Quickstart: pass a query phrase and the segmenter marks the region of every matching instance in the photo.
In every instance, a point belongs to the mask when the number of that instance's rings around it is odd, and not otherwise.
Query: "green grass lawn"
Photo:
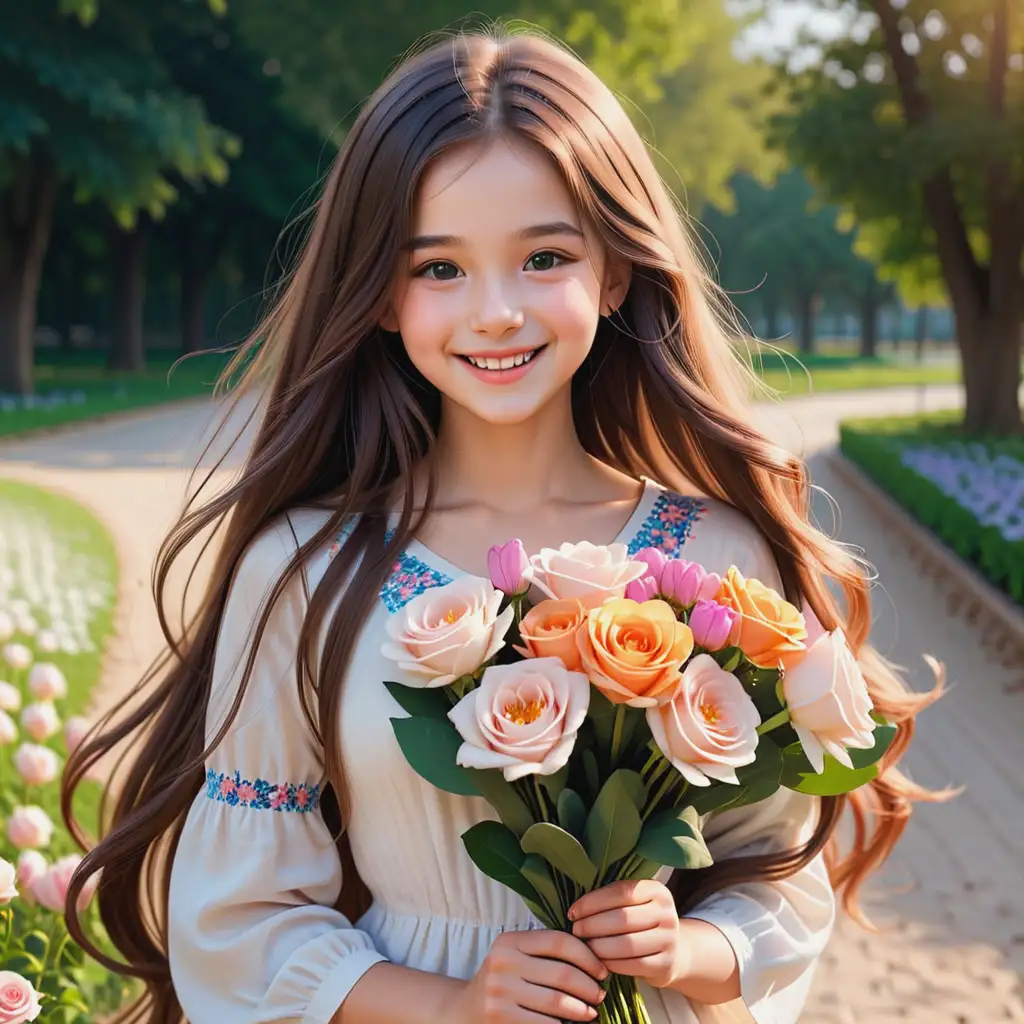
[[[786,398],[814,393],[934,384],[954,384],[960,382],[959,366],[894,362],[882,360],[864,360],[849,356],[791,356],[765,352],[763,357],[753,357],[752,362],[755,371],[767,385]]]

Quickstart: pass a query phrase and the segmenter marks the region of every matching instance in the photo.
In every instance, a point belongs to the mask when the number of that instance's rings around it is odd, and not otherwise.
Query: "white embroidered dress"
[[[410,770],[395,740],[390,719],[404,715],[381,682],[404,677],[381,653],[387,618],[415,594],[464,574],[413,540],[383,590],[360,638],[344,685],[340,711],[340,743],[353,798],[350,838],[356,866],[374,898],[372,909],[354,923],[332,908],[343,882],[337,850],[318,810],[323,758],[301,711],[295,684],[297,638],[308,601],[299,579],[285,591],[271,615],[238,716],[208,762],[207,785],[194,800],[174,860],[170,893],[169,950],[173,984],[191,1024],[250,1024],[280,1021],[327,1024],[363,974],[381,960],[464,979],[473,976],[499,932],[540,926],[515,893],[484,876],[466,855],[460,837],[467,828],[493,813],[483,799],[459,797],[436,790]],[[691,1005],[682,995],[643,988],[655,1024],[722,1024],[753,1019],[758,1024],[791,1024],[797,1020],[834,919],[833,895],[821,857],[785,882],[738,885],[710,897],[689,915],[713,923],[725,933],[738,955],[744,1001],[713,1007]],[[685,556],[720,574],[735,563],[744,574],[778,587],[778,576],[767,546],[738,512],[718,502],[683,498],[648,480],[639,505],[618,538],[634,552],[649,544],[673,553],[685,544]],[[235,696],[261,606],[296,544],[284,519],[254,542],[239,568],[222,618],[206,735],[215,736]],[[763,804],[711,816],[704,825],[714,859],[790,848],[806,839],[814,828],[815,800],[782,790]],[[288,517],[301,543],[325,523],[326,514],[306,509]],[[327,545],[306,566],[310,594],[325,571],[333,551]]]

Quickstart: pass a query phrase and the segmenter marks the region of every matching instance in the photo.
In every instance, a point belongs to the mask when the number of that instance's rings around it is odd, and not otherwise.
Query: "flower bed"
[[[841,425],[840,450],[925,526],[1019,604],[1024,605],[1024,442],[1019,439],[966,439],[956,432],[953,413],[918,418],[854,421]]]
[[[82,740],[89,724],[81,715],[99,671],[101,652],[111,628],[116,589],[116,563],[112,541],[100,524],[73,502],[30,487],[0,481],[0,720],[0,1016],[1,1021],[92,1022],[114,1011],[130,992],[122,980],[86,958],[64,927],[63,908],[70,879],[80,858],[74,842],[62,824],[59,812],[59,776],[69,751]],[[95,828],[99,786],[86,783],[76,804],[77,817],[88,828]],[[88,905],[93,893],[82,893],[83,919],[100,944],[110,948],[96,911]]]

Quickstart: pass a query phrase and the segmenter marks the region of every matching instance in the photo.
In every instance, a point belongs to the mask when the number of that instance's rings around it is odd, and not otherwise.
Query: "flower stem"
[[[789,708],[785,708],[774,716],[764,722],[756,728],[757,735],[762,735],[786,724],[790,722],[791,717]]]
[[[621,743],[625,717],[625,704],[617,704],[615,708],[613,728],[611,742],[611,763],[613,771],[618,764],[619,750]]]

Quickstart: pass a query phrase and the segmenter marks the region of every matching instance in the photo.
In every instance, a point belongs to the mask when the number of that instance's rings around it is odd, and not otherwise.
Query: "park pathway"
[[[928,651],[947,665],[952,690],[940,704],[924,713],[905,765],[912,779],[929,787],[966,786],[966,792],[951,804],[920,807],[888,867],[870,883],[865,906],[883,932],[872,936],[846,920],[841,923],[819,970],[804,1020],[808,1024],[988,1024],[1024,1020],[1020,975],[1024,962],[1024,784],[1021,779],[1024,693],[1007,691],[1024,673],[1000,665],[979,643],[977,629],[955,614],[941,585],[925,576],[895,538],[887,535],[866,502],[830,470],[827,451],[836,442],[838,421],[849,416],[896,414],[953,406],[960,400],[957,388],[936,387],[821,395],[758,409],[763,426],[782,443],[810,459],[814,482],[834,498],[843,512],[837,524],[827,499],[819,495],[814,508],[821,527],[860,549],[880,573],[874,600],[874,644],[891,660],[904,667],[912,687],[928,688],[931,676],[920,654]],[[162,645],[149,591],[152,561],[160,541],[180,510],[189,474],[214,421],[214,407],[200,402],[62,433],[0,445],[0,474],[63,492],[92,509],[112,530],[118,543],[121,571],[118,621],[97,703],[105,708],[129,688]],[[244,439],[212,482],[219,489],[238,465]]]

